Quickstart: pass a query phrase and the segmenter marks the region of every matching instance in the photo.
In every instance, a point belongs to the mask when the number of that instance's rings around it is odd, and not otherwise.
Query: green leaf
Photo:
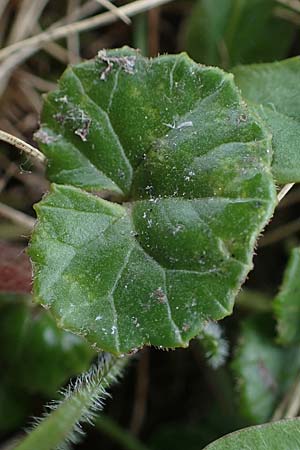
[[[204,64],[215,65],[228,68],[241,63],[245,64],[280,59],[285,57],[292,42],[295,30],[295,26],[285,20],[275,17],[274,8],[279,5],[276,0],[198,0],[191,13],[186,25],[185,42],[185,48],[194,59]]]
[[[232,366],[233,370],[238,382],[240,408],[243,415],[254,423],[262,423],[270,418],[282,396],[295,380],[300,367],[300,354],[298,346],[287,349],[281,347],[275,344],[273,325],[268,316],[264,314],[244,321],[239,342]]]
[[[1,303],[0,314],[0,341],[5,344],[1,346],[0,356],[1,364],[1,383],[12,385],[17,389],[23,389],[26,393],[46,395],[50,397],[56,395],[57,391],[69,377],[81,372],[87,368],[94,354],[89,345],[77,336],[58,329],[53,319],[48,313],[21,301],[21,295],[19,301],[11,303],[9,302]]]
[[[103,53],[94,60],[68,69],[60,80],[58,89],[46,98],[40,132],[41,148],[49,159],[49,178],[58,183],[52,186],[50,194],[36,206],[39,223],[33,235],[30,250],[35,272],[34,291],[39,302],[50,307],[62,327],[82,334],[97,347],[118,354],[150,344],[165,347],[187,346],[190,339],[197,335],[206,321],[220,319],[231,313],[235,296],[252,266],[252,256],[256,238],[269,219],[275,206],[275,189],[270,170],[271,151],[270,138],[256,117],[248,112],[230,76],[220,70],[197,65],[184,54],[147,59],[132,50],[122,49]],[[110,202],[82,191],[78,186],[103,192],[100,194],[120,203]]]
[[[236,67],[233,71],[235,76],[235,80],[247,102],[252,105],[255,110],[266,124],[269,128],[273,136],[273,143],[274,157],[272,165],[272,170],[275,178],[278,183],[300,182],[300,93],[299,89],[300,67],[300,57],[295,57],[284,61],[267,64],[262,64]]]
[[[300,450],[300,436],[299,431],[300,423],[300,419],[291,419],[289,420],[284,420],[239,430],[224,437],[207,446],[204,450],[255,450]]]
[[[299,344],[300,336],[300,248],[294,248],[291,253],[287,267],[285,271],[282,285],[279,293],[275,299],[274,304],[274,308],[277,321],[278,338],[280,343],[285,344],[291,344],[295,343]]]

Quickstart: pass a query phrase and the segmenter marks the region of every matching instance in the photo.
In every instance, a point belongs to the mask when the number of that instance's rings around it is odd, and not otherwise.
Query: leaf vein
[[[115,83],[109,99],[108,110],[106,111],[98,105],[85,89],[80,79],[73,69],[72,72],[80,84],[82,90],[82,94],[87,98],[105,117],[110,130],[116,141],[118,145],[119,149],[124,161],[130,172],[131,180],[133,175],[133,169],[131,164],[127,156],[124,148],[121,142],[119,137],[114,129],[109,115],[109,111],[112,105],[113,96],[116,90],[118,82],[118,76],[115,77]],[[119,72],[116,73],[119,74]]]

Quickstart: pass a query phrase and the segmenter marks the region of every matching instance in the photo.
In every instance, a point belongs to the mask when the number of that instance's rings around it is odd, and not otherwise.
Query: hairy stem
[[[76,443],[82,433],[81,424],[85,422],[92,423],[95,418],[95,413],[103,408],[103,400],[107,395],[106,390],[120,375],[123,368],[126,364],[128,360],[127,358],[117,358],[110,355],[100,356],[98,362],[89,372],[78,379],[63,393],[64,397],[62,401],[48,407],[54,410],[45,416],[22,442],[14,448],[17,450],[53,450],[61,447],[66,443]]]

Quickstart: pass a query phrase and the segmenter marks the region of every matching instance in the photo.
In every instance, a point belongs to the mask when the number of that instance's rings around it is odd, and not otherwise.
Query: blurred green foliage
[[[186,24],[184,47],[193,59],[201,63],[209,65],[216,65],[227,69],[239,64],[259,63],[266,61],[272,61],[286,57],[295,35],[296,26],[290,22],[274,15],[274,8],[279,4],[274,0],[197,0]]]
[[[33,413],[30,399],[41,397],[45,399],[51,399],[56,397],[59,389],[72,376],[80,373],[88,368],[95,353],[87,343],[81,338],[58,328],[54,320],[48,312],[32,304],[30,296],[23,296],[1,295],[0,300],[0,365],[1,369],[0,378],[0,431],[7,431],[21,422],[28,413]]]

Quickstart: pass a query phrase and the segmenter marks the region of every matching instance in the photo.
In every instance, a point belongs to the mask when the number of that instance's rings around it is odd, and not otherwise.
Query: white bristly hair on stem
[[[98,361],[89,371],[69,384],[68,388],[61,390],[62,400],[53,402],[47,405],[47,410],[42,418],[36,419],[32,430],[29,430],[29,434],[17,445],[14,450],[52,450],[56,449],[63,450],[67,449],[70,443],[77,443],[80,438],[84,433],[82,427],[83,423],[93,424],[97,413],[102,410],[105,398],[109,395],[106,390],[109,386],[117,381],[122,373],[123,369],[128,362],[128,358],[118,358],[108,354],[102,354],[98,359]]]

